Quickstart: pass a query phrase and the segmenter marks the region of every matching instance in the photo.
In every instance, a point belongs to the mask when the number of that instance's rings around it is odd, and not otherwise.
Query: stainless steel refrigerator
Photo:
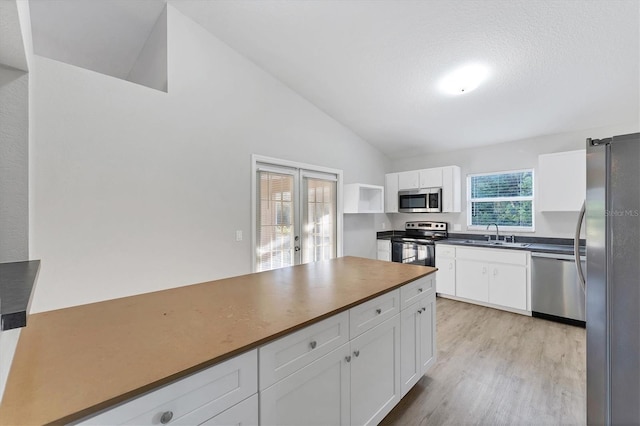
[[[587,139],[587,188],[586,211],[587,262],[586,284],[587,372],[587,424],[640,424],[640,133],[597,140]]]

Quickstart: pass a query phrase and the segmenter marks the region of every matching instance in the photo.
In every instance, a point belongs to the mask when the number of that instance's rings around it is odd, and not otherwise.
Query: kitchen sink
[[[467,244],[486,246],[508,247],[521,248],[528,247],[531,243],[520,243],[514,242],[496,241],[474,240],[466,240],[462,243]]]

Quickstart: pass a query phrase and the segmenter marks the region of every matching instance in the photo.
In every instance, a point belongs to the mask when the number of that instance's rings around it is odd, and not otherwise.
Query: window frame
[[[305,176],[322,178],[326,178],[326,175],[335,175],[337,184],[336,185],[336,258],[343,257],[343,172],[342,170],[293,161],[274,158],[255,154],[251,154],[251,202],[250,206],[251,212],[251,271],[256,272],[257,263],[255,253],[256,253],[257,215],[257,176],[258,168],[266,168],[271,169],[275,172],[281,172],[286,169],[293,170],[298,170]],[[302,209],[295,213],[301,218]],[[299,198],[302,194],[296,194]]]
[[[466,178],[467,182],[466,190],[467,194],[467,229],[477,231],[487,231],[486,225],[472,225],[472,202],[488,202],[511,201],[531,201],[531,226],[506,226],[498,225],[500,231],[517,232],[527,233],[530,232],[535,232],[535,199],[536,191],[535,168],[525,168],[521,169],[468,174]],[[504,197],[478,198],[472,199],[471,183],[472,177],[507,174],[517,173],[530,172],[532,179],[532,196]]]

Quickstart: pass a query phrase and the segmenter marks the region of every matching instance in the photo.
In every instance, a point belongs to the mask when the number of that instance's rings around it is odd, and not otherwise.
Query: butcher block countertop
[[[416,279],[434,272],[435,268],[350,257],[336,259],[237,277],[30,315],[28,326],[22,330],[0,409],[0,425],[63,423],[76,420],[236,355],[361,303]]]

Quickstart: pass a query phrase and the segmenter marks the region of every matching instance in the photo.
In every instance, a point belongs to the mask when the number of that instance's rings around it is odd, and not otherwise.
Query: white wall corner
[[[167,52],[168,48],[167,37],[167,8],[166,4],[155,24],[131,69],[126,80],[152,88],[166,92],[168,91],[168,61]]]
[[[4,0],[0,2],[0,64],[23,71],[28,71],[27,55],[25,52],[25,46],[22,27],[22,21],[19,9],[24,8],[26,2],[13,0]]]

